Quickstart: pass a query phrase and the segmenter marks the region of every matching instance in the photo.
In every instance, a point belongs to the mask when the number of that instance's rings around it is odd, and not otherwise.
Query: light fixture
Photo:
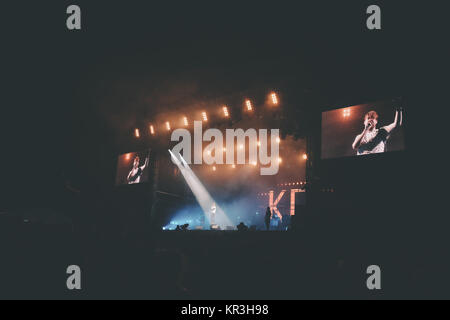
[[[229,116],[229,114],[227,106],[223,106],[223,110],[224,116],[228,118]]]
[[[273,91],[270,95],[270,98],[273,105],[278,105],[278,98],[276,93],[274,92]]]
[[[247,111],[252,111],[253,109],[253,107],[251,101],[248,99],[245,100],[245,106],[246,104]]]

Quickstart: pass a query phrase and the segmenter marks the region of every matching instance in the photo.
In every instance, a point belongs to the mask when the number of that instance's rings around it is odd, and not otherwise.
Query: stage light
[[[136,138],[140,138],[140,133],[139,129],[136,128],[135,131],[135,136]]]
[[[204,122],[208,121],[207,115],[206,112],[202,112],[202,115],[203,121],[206,121]]]
[[[350,109],[344,109],[343,112],[343,117],[346,118],[350,116]]]
[[[215,171],[217,170],[216,166],[213,166],[212,170]]]
[[[187,117],[183,117],[183,122],[185,126],[188,126],[189,125]]]
[[[256,160],[255,162],[254,160],[251,164],[254,166],[258,165],[257,164]]]
[[[167,121],[166,124],[166,128],[169,132],[171,129],[171,127],[169,121]]]
[[[281,140],[278,136],[276,139],[276,143],[278,143],[278,145],[281,141]]]
[[[206,219],[210,222],[210,215],[212,206],[216,207],[215,223],[221,226],[231,225],[232,224],[230,220],[226,214],[212,197],[184,159],[179,153],[175,156],[170,149],[169,151],[172,159],[180,170],[187,183],[190,188],[203,211]]]
[[[261,145],[260,141],[258,141],[257,144],[258,147],[262,146]]]
[[[151,125],[149,126],[151,135],[154,135],[155,133],[154,127],[155,126]]]
[[[303,159],[306,160],[308,159],[308,157],[306,153],[305,152],[302,156]]]
[[[126,160],[130,160],[131,156],[131,155],[129,152],[127,155],[126,153],[126,157],[125,155]]]
[[[277,93],[272,92],[270,95],[271,100],[273,105],[278,105],[278,98],[276,94]]]
[[[281,163],[282,162],[282,158],[278,158],[278,162]]]
[[[226,152],[226,148],[224,146],[223,151],[224,152]]]
[[[238,148],[241,150],[245,147],[241,144],[239,144]]]
[[[245,102],[247,110],[248,111],[252,111],[253,109],[253,107],[251,102],[248,98]]]
[[[234,165],[233,163],[232,168],[236,168],[235,163]]]
[[[208,150],[207,153],[208,157],[209,156],[211,155],[211,151]]]
[[[229,114],[227,106],[223,106],[223,110],[224,116],[228,118],[229,116]]]

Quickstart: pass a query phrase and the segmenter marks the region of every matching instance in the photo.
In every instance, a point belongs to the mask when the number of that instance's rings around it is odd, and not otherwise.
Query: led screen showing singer
[[[123,154],[119,156],[118,161],[116,177],[116,185],[137,184],[147,182],[148,178],[148,169],[150,158],[150,151],[145,151],[143,152],[136,152]]]
[[[328,111],[322,113],[322,159],[365,155],[404,150],[404,138],[403,125],[405,121],[403,108],[398,101],[388,101],[359,105]]]

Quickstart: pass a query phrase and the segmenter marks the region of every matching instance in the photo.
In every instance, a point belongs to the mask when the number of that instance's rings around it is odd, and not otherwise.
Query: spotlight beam
[[[211,196],[204,186],[195,174],[181,155],[176,156],[170,149],[169,152],[172,158],[182,174],[195,197],[203,211],[207,220],[209,225],[211,223],[210,218],[211,209],[214,204],[216,208],[215,219],[215,223],[223,227],[232,225],[231,221],[225,213]]]

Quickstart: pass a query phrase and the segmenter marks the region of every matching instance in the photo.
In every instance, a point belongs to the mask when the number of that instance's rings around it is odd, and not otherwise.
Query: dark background
[[[433,101],[443,88],[437,71],[444,67],[439,58],[445,56],[445,20],[440,15],[446,11],[431,2],[376,1],[382,8],[382,31],[369,31],[366,27],[366,7],[374,2],[358,1],[272,2],[146,2],[76,1],[82,10],[82,31],[67,31],[65,9],[73,2],[55,1],[13,1],[2,4],[1,31],[2,35],[1,62],[2,153],[0,210],[20,221],[23,215],[58,223],[67,216],[82,228],[79,232],[46,226],[13,228],[2,222],[1,244],[3,252],[1,297],[125,298],[136,297],[185,297],[170,290],[185,256],[191,263],[187,284],[194,298],[386,298],[447,297],[448,241],[444,170],[438,165],[444,162],[441,127],[435,122],[444,118],[445,104]],[[140,238],[146,227],[139,209],[151,206],[146,189],[128,188],[124,194],[113,189],[116,155],[145,148],[148,142],[132,138],[133,127],[143,127],[159,113],[185,111],[199,103],[228,101],[235,105],[245,96],[263,97],[270,89],[282,93],[284,118],[279,123],[284,133],[307,137],[311,166],[308,177],[333,186],[337,192],[307,199],[312,211],[299,220],[302,232],[266,238],[266,234],[199,238],[190,239],[181,234],[154,239]],[[385,100],[402,95],[405,106],[406,151],[398,154],[320,162],[320,112],[342,106]],[[79,295],[65,291],[66,265],[76,262],[87,270],[86,291]],[[379,295],[366,291],[364,267],[375,262],[381,264],[386,275],[385,290]],[[66,191],[68,182],[81,192],[81,200]],[[282,276],[267,277],[268,272],[282,266]],[[211,280],[220,272],[221,286]],[[136,233],[136,224],[144,230]]]
[[[420,11],[408,4],[408,12],[402,4],[383,3],[383,31],[371,32],[365,28],[365,2],[337,3],[322,1],[305,4],[270,3],[260,2],[216,4],[201,3],[147,4],[137,2],[119,3],[81,1],[83,30],[76,32],[68,31],[65,26],[67,2],[51,1],[45,3],[23,2],[7,3],[2,21],[6,25],[2,58],[4,83],[3,106],[4,116],[3,135],[6,165],[3,182],[6,188],[4,207],[48,202],[52,189],[59,183],[59,172],[64,171],[90,190],[113,181],[113,164],[107,165],[120,148],[133,152],[131,130],[140,120],[168,109],[185,108],[190,102],[202,99],[232,96],[256,88],[265,93],[267,87],[290,93],[292,121],[304,133],[312,131],[315,113],[324,108],[363,103],[389,97],[416,93],[428,64],[431,48],[422,42],[427,37],[425,21],[414,29],[410,21],[439,12],[435,6],[418,7]],[[411,96],[409,104],[420,103]],[[24,193],[30,198],[24,203]],[[421,136],[411,138],[417,142]]]

